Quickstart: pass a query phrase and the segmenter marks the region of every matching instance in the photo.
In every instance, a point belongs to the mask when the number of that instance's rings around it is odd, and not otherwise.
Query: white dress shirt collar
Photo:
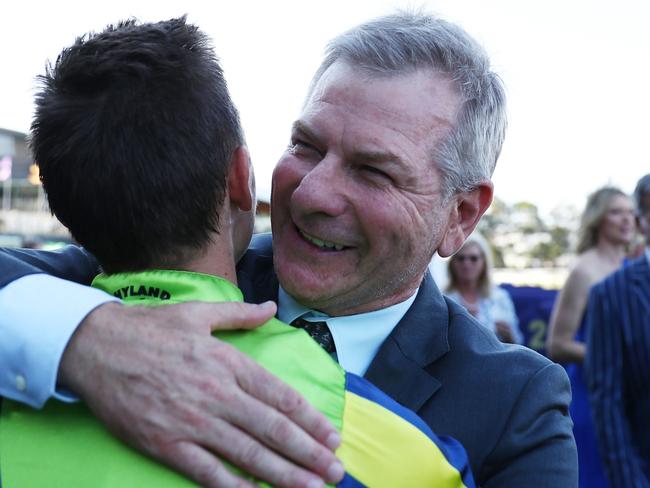
[[[363,376],[381,345],[408,310],[413,302],[418,291],[402,302],[379,310],[346,316],[330,317],[320,312],[312,310],[299,303],[280,286],[278,298],[278,318],[287,324],[299,317],[309,321],[325,321],[332,334],[336,348],[337,359],[341,366],[347,371]]]

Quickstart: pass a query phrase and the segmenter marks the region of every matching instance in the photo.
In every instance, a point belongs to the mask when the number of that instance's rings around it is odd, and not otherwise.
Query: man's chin
[[[279,276],[280,283],[286,292],[303,305],[313,308],[313,306],[327,301],[328,297],[327,289],[321,284],[305,283],[299,280],[294,280],[289,277],[285,280]]]
[[[288,266],[286,267],[278,267],[276,270],[279,282],[286,292],[300,303],[310,308],[319,309],[322,305],[327,302],[331,292],[331,287],[323,280],[313,276],[305,276],[305,269],[295,272],[292,272],[293,267]]]

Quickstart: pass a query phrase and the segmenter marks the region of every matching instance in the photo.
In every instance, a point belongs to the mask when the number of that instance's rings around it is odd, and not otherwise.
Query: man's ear
[[[228,177],[228,194],[232,208],[237,208],[246,212],[251,210],[255,202],[255,197],[253,185],[252,169],[248,152],[244,146],[240,146],[233,152]]]
[[[472,233],[482,216],[489,207],[492,201],[493,195],[493,184],[487,181],[480,184],[471,191],[461,192],[452,197],[452,206],[449,220],[445,234],[438,248],[438,254],[442,257],[448,257],[455,253],[462,245],[467,237]]]

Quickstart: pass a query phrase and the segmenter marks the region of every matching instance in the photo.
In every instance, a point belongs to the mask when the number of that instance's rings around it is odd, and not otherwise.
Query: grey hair
[[[505,91],[501,80],[490,68],[489,58],[483,48],[460,27],[428,14],[412,12],[399,12],[357,26],[333,39],[327,46],[324,59],[311,81],[307,101],[321,77],[335,62],[340,61],[363,70],[372,76],[388,76],[412,72],[422,69],[430,69],[448,76],[456,83],[463,100],[457,123],[446,140],[433,150],[432,160],[437,162],[441,176],[443,197],[447,198],[457,191],[466,191],[491,178],[503,143],[507,123]]]
[[[645,174],[638,182],[634,191],[634,199],[637,215],[642,215],[650,211],[650,209],[644,207],[643,199],[646,194],[650,194],[650,174]]]

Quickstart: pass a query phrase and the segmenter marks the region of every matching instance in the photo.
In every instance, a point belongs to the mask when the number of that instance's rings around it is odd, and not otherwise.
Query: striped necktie
[[[311,322],[300,317],[291,322],[291,325],[297,328],[302,328],[326,351],[331,354],[336,352],[335,344],[331,333],[325,321]]]

